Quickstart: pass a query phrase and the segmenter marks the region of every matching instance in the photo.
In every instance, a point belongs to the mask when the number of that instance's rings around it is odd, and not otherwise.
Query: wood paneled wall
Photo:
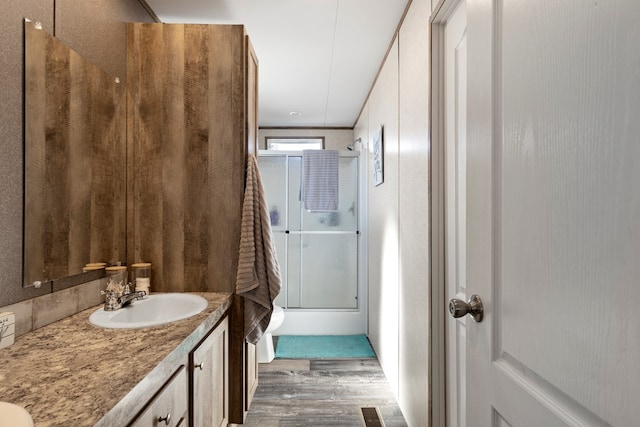
[[[255,151],[255,111],[249,114],[248,97],[248,76],[247,67],[249,43],[242,25],[128,24],[128,78],[131,101],[128,127],[130,212],[129,262],[147,261],[152,263],[152,291],[233,291],[237,266],[246,159],[250,145]]]

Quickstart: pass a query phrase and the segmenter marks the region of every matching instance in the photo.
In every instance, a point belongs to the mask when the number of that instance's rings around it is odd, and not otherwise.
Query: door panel
[[[225,318],[193,352],[191,364],[193,387],[193,425],[197,427],[205,426],[218,427],[227,425],[228,421],[229,382],[228,375],[228,353],[229,331],[228,318]]]
[[[636,257],[640,250],[640,146],[637,142],[640,121],[632,118],[640,111],[639,42],[640,3],[619,1],[587,3],[575,1],[521,2],[469,0],[469,63],[474,64],[474,73],[469,75],[468,226],[468,263],[469,291],[480,295],[485,302],[486,320],[467,329],[468,416],[482,425],[554,426],[577,425],[633,426],[640,415],[640,406],[635,403],[640,392],[640,372],[635,365],[640,358],[640,327],[633,319],[640,267]]]
[[[498,414],[496,414],[496,418],[497,422],[496,423],[497,427],[512,427]]]
[[[357,276],[358,236],[354,234],[302,234],[301,239],[301,255],[302,259],[300,297],[300,308],[349,308],[354,309],[358,308],[357,293]]]
[[[466,254],[466,111],[467,47],[466,26],[466,2],[462,1],[457,5],[444,25],[444,47],[445,125],[445,246],[446,254],[445,261],[446,301],[455,298],[467,301]],[[458,318],[448,317],[446,326],[447,360],[447,426],[452,427],[464,427],[466,422],[465,370],[466,362],[466,317]]]

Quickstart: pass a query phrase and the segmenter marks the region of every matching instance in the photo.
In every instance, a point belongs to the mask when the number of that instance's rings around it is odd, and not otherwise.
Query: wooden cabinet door
[[[188,384],[185,366],[181,366],[174,376],[168,381],[157,396],[152,400],[147,408],[130,426],[133,427],[150,427],[163,426],[186,427],[188,422]]]
[[[228,317],[223,320],[199,346],[193,351],[191,364],[193,389],[192,418],[194,427],[215,427],[228,426]]]
[[[244,175],[248,138],[253,142],[257,137],[256,107],[251,108],[251,135],[247,137],[247,75],[246,32],[242,25],[156,24],[130,23],[128,27],[128,79],[131,89],[128,117],[131,123],[128,143],[130,170],[127,177],[131,208],[127,228],[132,230],[128,255],[130,259],[145,259],[154,265],[153,289],[162,292],[232,292],[235,284],[240,237],[242,204],[244,195]],[[255,96],[252,105],[257,105],[257,94],[255,86],[251,91]],[[252,75],[257,75],[257,68],[251,68]]]
[[[248,411],[252,400],[258,385],[258,368],[257,347],[256,345],[245,342],[246,360],[246,390],[245,411]]]
[[[248,36],[246,36],[247,66],[246,74],[247,102],[247,113],[246,117],[247,123],[247,155],[255,154],[257,157],[258,143],[258,61]]]

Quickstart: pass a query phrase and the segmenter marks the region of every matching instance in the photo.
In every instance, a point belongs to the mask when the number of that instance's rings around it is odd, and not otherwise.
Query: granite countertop
[[[208,299],[209,305],[202,313],[187,319],[160,326],[140,329],[120,330],[99,328],[89,324],[88,317],[98,306],[81,312],[17,338],[13,345],[0,351],[0,400],[23,406],[33,417],[36,427],[55,426],[122,426],[139,412],[153,395],[171,376],[180,365],[187,363],[188,354],[226,313],[231,304],[231,293],[196,293]]]

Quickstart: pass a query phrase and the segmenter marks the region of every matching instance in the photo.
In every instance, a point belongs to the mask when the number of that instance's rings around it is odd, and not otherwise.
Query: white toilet
[[[270,363],[275,357],[272,333],[280,327],[284,320],[284,311],[280,306],[274,305],[272,314],[269,325],[261,338],[257,344],[258,363]]]

